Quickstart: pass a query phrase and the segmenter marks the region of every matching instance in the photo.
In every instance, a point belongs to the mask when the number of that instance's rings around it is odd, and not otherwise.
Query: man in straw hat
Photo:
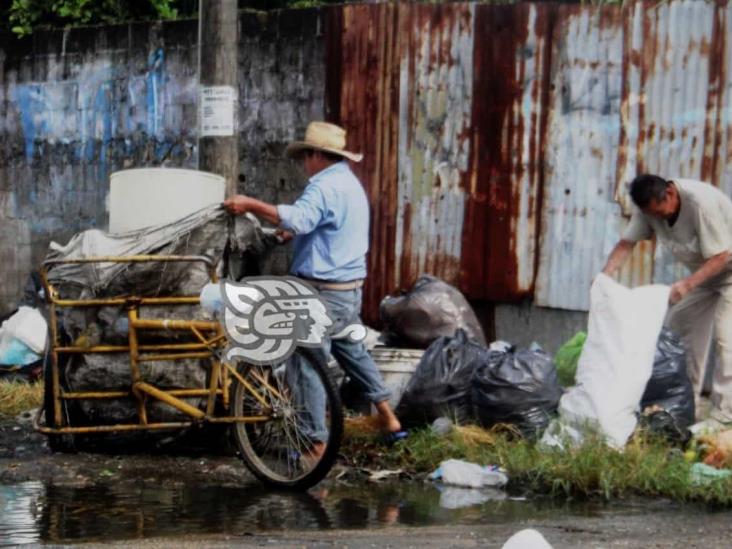
[[[287,155],[301,162],[309,181],[302,195],[291,205],[266,203],[248,196],[238,195],[224,201],[225,208],[234,215],[250,212],[279,227],[287,238],[294,236],[294,255],[290,270],[292,274],[305,280],[318,289],[322,297],[329,307],[334,322],[333,333],[338,333],[345,326],[359,322],[363,282],[366,276],[366,255],[368,248],[369,220],[369,205],[365,191],[346,160],[361,162],[363,155],[346,151],[346,131],[340,127],[326,122],[311,122],[307,128],[304,140],[291,143],[286,149]],[[380,373],[362,342],[354,343],[346,338],[329,341],[330,351],[347,373],[374,404],[389,440],[396,440],[406,435],[388,403],[389,392],[384,386]],[[327,432],[311,433],[315,453],[324,451],[324,444],[318,441],[327,437]],[[313,403],[313,409],[319,408]]]

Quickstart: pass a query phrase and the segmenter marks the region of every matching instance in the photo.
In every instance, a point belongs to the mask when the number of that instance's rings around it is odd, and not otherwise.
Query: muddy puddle
[[[364,528],[385,529],[395,526],[424,526],[514,523],[575,519],[578,524],[588,518],[620,522],[652,512],[668,515],[666,520],[673,521],[676,514],[680,520],[692,523],[709,514],[708,510],[686,506],[676,507],[668,503],[566,503],[510,497],[506,493],[441,487],[417,482],[374,484],[335,485],[306,493],[284,493],[268,491],[257,484],[243,487],[192,485],[129,484],[77,487],[48,485],[36,480],[12,485],[0,485],[0,547],[31,543],[63,543],[122,540],[193,534],[230,534],[238,537],[278,531],[295,530],[303,531]]]

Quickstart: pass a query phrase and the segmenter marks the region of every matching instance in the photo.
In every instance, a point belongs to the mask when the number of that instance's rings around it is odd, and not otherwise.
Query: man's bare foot
[[[325,453],[326,445],[324,442],[316,441],[311,446],[309,450],[303,452],[300,458],[301,463],[305,468],[311,469],[315,467]]]
[[[388,401],[383,401],[375,404],[375,407],[380,417],[384,432],[389,433],[395,433],[402,430],[401,424],[389,405]]]
[[[323,441],[317,441],[312,444],[311,448],[307,454],[310,457],[314,459],[319,460],[323,455],[325,453],[326,445]]]

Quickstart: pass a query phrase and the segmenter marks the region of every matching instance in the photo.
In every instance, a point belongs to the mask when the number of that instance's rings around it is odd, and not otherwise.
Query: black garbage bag
[[[694,423],[695,415],[695,404],[693,388],[687,374],[685,349],[679,336],[665,327],[659,335],[652,373],[641,400],[641,410],[654,405],[664,409],[674,420],[678,428],[684,429]]]
[[[649,432],[662,437],[667,441],[680,447],[685,446],[691,438],[691,432],[677,421],[678,420],[668,412],[664,410],[659,410],[640,415],[639,422],[640,427]]]
[[[452,337],[458,329],[464,330],[469,339],[485,346],[485,336],[474,312],[465,298],[459,290],[434,276],[423,274],[409,291],[400,295],[384,297],[380,305],[380,315],[383,325],[383,332],[392,346],[426,348],[440,336]]]
[[[434,341],[425,352],[406,388],[396,412],[401,422],[406,426],[412,426],[429,423],[442,416],[447,417],[458,423],[463,423],[471,418],[470,385],[474,370],[488,359],[488,350],[470,340],[464,330],[458,330],[453,337],[441,337]]]
[[[471,383],[471,398],[476,416],[480,423],[488,427],[499,423],[514,424],[526,438],[539,438],[547,426],[552,415],[555,414],[562,391],[557,378],[556,368],[551,357],[539,348],[533,346],[529,349],[520,349],[510,348],[506,351],[490,351],[487,362],[483,364],[474,371]]]

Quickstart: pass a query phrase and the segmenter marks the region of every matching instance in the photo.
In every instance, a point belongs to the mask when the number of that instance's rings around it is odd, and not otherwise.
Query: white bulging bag
[[[663,285],[649,285],[630,289],[616,282],[607,275],[599,274],[592,285],[589,318],[588,335],[578,362],[575,386],[562,396],[559,405],[559,430],[555,424],[549,427],[542,441],[551,445],[562,445],[560,433],[577,443],[581,441],[584,428],[591,427],[603,435],[610,446],[622,448],[636,427],[636,411],[651,375],[657,342],[668,306],[670,287]]]

